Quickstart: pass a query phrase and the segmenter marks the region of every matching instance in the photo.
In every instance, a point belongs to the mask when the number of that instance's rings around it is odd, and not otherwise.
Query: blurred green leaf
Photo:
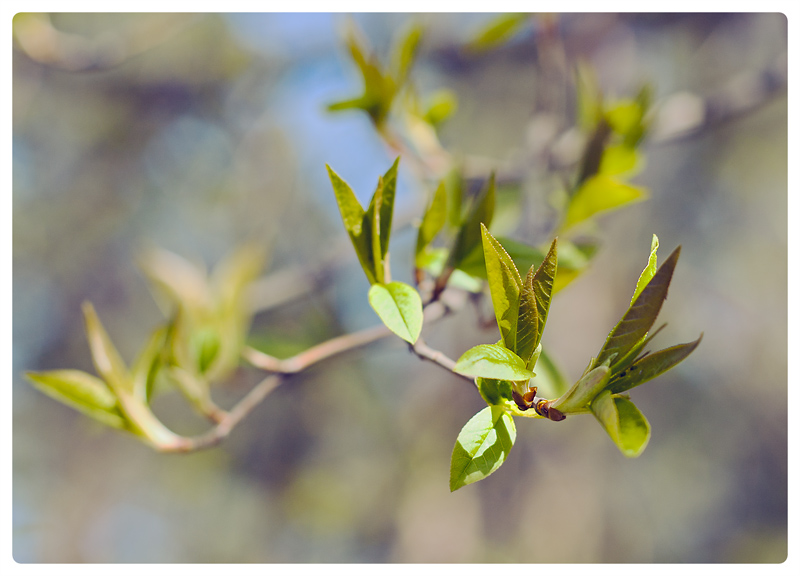
[[[386,326],[399,337],[412,344],[416,342],[421,330],[423,319],[422,303],[418,292],[412,287],[404,283],[395,281],[387,284],[373,284],[369,290],[368,297],[370,304]]]
[[[100,321],[91,302],[84,302],[83,307],[86,333],[92,355],[93,362],[98,373],[106,383],[110,386],[112,391],[119,397],[133,392],[133,382],[127,368]]]
[[[395,81],[398,86],[402,86],[405,82],[416,57],[423,31],[422,26],[415,23],[405,29],[399,36],[394,44],[392,61]]]
[[[584,132],[590,132],[595,128],[602,115],[602,96],[596,76],[592,68],[584,62],[580,62],[575,69],[576,99],[577,107],[577,122],[580,129]]]
[[[474,50],[481,51],[491,49],[503,44],[509,40],[519,31],[523,28],[530,15],[526,13],[511,13],[509,14],[502,14],[495,17],[482,27],[470,42],[469,47]]]
[[[591,409],[593,413],[622,453],[627,457],[636,458],[643,452],[649,440],[651,432],[649,423],[635,405],[627,398],[612,396],[609,391],[604,391],[592,402]]]
[[[447,198],[444,181],[442,181],[437,188],[432,199],[423,216],[421,224],[418,231],[415,253],[416,263],[418,267],[422,268],[423,266],[420,262],[420,258],[425,248],[428,247],[443,227],[446,219],[447,211]]]
[[[636,149],[625,144],[608,145],[604,150],[602,155],[598,172],[607,176],[630,175],[636,172],[639,162],[639,156]]]
[[[168,360],[167,344],[169,333],[169,327],[162,327],[157,329],[152,333],[143,349],[131,367],[134,390],[134,396],[143,402],[147,403],[152,399],[157,374],[159,370]]]
[[[605,116],[606,120],[614,131],[620,135],[625,136],[635,130],[641,122],[643,115],[643,110],[638,102],[631,100],[624,100],[606,109]]]
[[[646,199],[648,193],[643,189],[629,185],[602,174],[598,174],[585,180],[570,200],[563,226],[566,229],[600,213],[619,208],[628,204]]]
[[[526,381],[533,377],[533,373],[525,367],[525,363],[520,357],[510,350],[499,344],[482,344],[467,350],[457,361],[452,371],[469,376],[514,381]]]
[[[702,339],[702,333],[699,338],[692,342],[676,345],[647,355],[633,362],[630,367],[617,375],[610,381],[607,389],[613,393],[621,393],[640,385],[656,377],[670,369],[686,358],[698,346]]]
[[[497,322],[503,342],[510,351],[516,351],[517,330],[522,282],[519,273],[511,259],[496,239],[491,234],[481,222],[480,226],[489,287]]]
[[[209,290],[207,273],[205,269],[192,263],[178,255],[159,248],[150,248],[139,255],[138,264],[156,291],[154,295],[164,310],[165,314],[170,314],[175,306],[181,306],[185,312],[196,318],[205,316],[213,306],[213,297]],[[169,303],[160,302],[158,296],[165,296]]]
[[[616,354],[616,361],[621,360],[649,331],[655,320],[667,295],[668,288],[680,253],[680,247],[677,247],[659,269],[630,306],[619,322],[609,334],[602,349],[597,356],[597,363],[602,363]]]
[[[458,101],[454,92],[445,89],[441,89],[433,93],[429,99],[427,108],[423,116],[425,120],[432,125],[436,126],[443,122],[454,114],[458,107]]]
[[[496,237],[497,241],[501,244],[506,252],[511,258],[518,270],[527,270],[532,266],[538,267],[543,261],[545,254],[542,250],[536,247],[530,246],[506,237]],[[471,253],[466,256],[459,266],[459,269],[472,276],[486,280],[487,278],[483,246],[477,246]]]
[[[495,175],[493,172],[482,192],[473,203],[469,214],[460,228],[450,255],[449,268],[459,268],[462,261],[475,249],[481,245],[481,225],[490,226],[494,212],[496,191],[495,190]]]
[[[648,263],[642,272],[637,282],[635,291],[631,300],[631,305],[633,303],[644,288],[648,284],[655,274],[657,269],[657,250],[659,245],[659,241],[657,236],[653,233],[649,258]]]
[[[118,405],[116,397],[103,380],[85,372],[77,370],[55,370],[41,373],[31,372],[26,373],[27,378],[32,382],[33,386],[45,394],[109,426],[121,429],[127,429],[127,422]]]
[[[565,238],[559,238],[558,255],[558,266],[553,288],[553,294],[557,293],[568,285],[582,273],[587,270],[591,260],[596,252],[598,247],[597,240],[588,240],[579,244],[570,241]]]
[[[512,400],[512,383],[507,380],[502,380],[478,377],[476,382],[479,392],[488,405],[500,405],[507,401]]]
[[[489,406],[480,411],[467,422],[459,434],[451,457],[450,478],[450,488],[451,492],[487,477],[500,467],[507,457],[516,439],[516,431],[513,418],[499,406]]]

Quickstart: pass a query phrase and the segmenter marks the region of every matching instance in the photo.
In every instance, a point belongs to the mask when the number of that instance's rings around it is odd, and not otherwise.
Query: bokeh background
[[[462,49],[491,14],[357,14],[352,16],[381,54],[395,32],[414,18],[427,27],[414,78],[423,91],[446,87],[458,95],[458,112],[440,130],[446,149],[502,166],[539,143],[546,112],[571,113],[548,73],[585,60],[609,95],[629,96],[647,80],[668,121],[645,145],[647,164],[634,182],[651,190],[651,200],[601,219],[602,247],[589,272],[557,296],[543,341],[571,380],[578,377],[626,306],[655,232],[664,258],[678,243],[684,247],[660,320],[669,324],[656,341],[666,346],[705,335],[701,346],[681,365],[631,395],[652,424],[653,438],[640,459],[624,459],[592,417],[517,422],[518,440],[506,464],[490,478],[451,494],[448,489],[449,458],[457,433],[483,402],[457,378],[409,354],[402,341],[389,339],[320,364],[276,391],[216,449],[181,456],[157,454],[133,439],[102,427],[30,388],[23,371],[71,367],[93,371],[80,317],[80,302],[91,299],[126,360],[131,360],[161,315],[134,260],[143,246],[156,245],[210,266],[244,240],[261,238],[271,246],[267,277],[330,265],[332,245],[342,252],[314,285],[288,288],[304,294],[257,316],[251,337],[265,349],[290,353],[336,335],[378,323],[366,300],[367,285],[339,220],[324,165],[332,165],[365,201],[393,158],[362,113],[326,113],[326,103],[358,94],[361,82],[341,43],[344,14],[18,15],[14,18],[13,104],[13,557],[18,562],[782,562],[787,556],[787,18],[779,14],[565,14],[534,22],[503,47],[476,56]],[[468,312],[425,329],[426,341],[454,358],[474,344],[495,341],[494,330],[480,331]],[[397,218],[419,214],[430,190],[401,162]],[[202,431],[175,394],[165,394],[155,408],[177,432]],[[406,227],[393,236],[393,273],[408,279],[415,233]],[[227,406],[254,383],[245,374],[215,393]],[[536,178],[524,193],[542,199],[553,183]],[[542,42],[544,26],[556,31],[558,52]],[[699,125],[696,113],[705,101],[709,113]]]

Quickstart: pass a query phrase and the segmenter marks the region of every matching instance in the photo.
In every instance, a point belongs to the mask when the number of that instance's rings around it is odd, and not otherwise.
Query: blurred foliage
[[[448,224],[454,226],[495,167],[498,196],[518,194],[524,210],[493,216],[495,237],[540,249],[553,214],[580,196],[575,181],[564,180],[596,133],[605,146],[585,172],[650,193],[650,199],[586,228],[577,221],[559,240],[559,280],[570,242],[575,269],[596,252],[595,264],[554,299],[546,337],[550,365],[579,366],[625,309],[616,294],[627,293],[640,271],[641,250],[655,230],[665,245],[683,244],[682,268],[665,305],[671,320],[661,337],[679,339],[683,330],[706,331],[702,351],[636,396],[654,431],[647,452],[635,461],[624,461],[588,417],[546,427],[520,420],[514,457],[484,482],[450,495],[446,484],[453,437],[484,401],[442,371],[405,354],[399,340],[330,360],[277,391],[217,450],[180,457],[156,455],[119,435],[98,433],[93,422],[39,394],[21,381],[22,370],[74,366],[88,375],[92,360],[85,343],[79,303],[91,299],[124,364],[133,368],[150,331],[161,319],[133,262],[144,240],[198,263],[212,263],[253,237],[270,248],[268,284],[252,283],[254,299],[290,302],[253,317],[251,341],[293,351],[376,322],[363,296],[365,285],[331,199],[325,162],[361,191],[356,174],[381,174],[394,158],[357,115],[325,113],[325,107],[353,89],[352,66],[338,49],[337,17],[318,15],[19,14],[14,18],[13,87],[13,299],[14,315],[13,556],[19,562],[779,562],[787,553],[786,94],[778,88],[741,116],[714,116],[717,91],[748,102],[747,78],[785,79],[787,24],[778,14],[576,14],[529,17],[529,28],[479,55],[464,49],[492,19],[489,15],[427,14],[413,67],[375,65],[384,75],[403,70],[404,84],[431,96],[394,95],[390,111],[417,110],[402,122],[425,136],[406,145],[448,150],[468,167],[458,189],[446,180]],[[404,281],[412,275],[415,236],[402,229],[408,213],[423,214],[441,180],[418,182],[414,167],[402,165],[400,179],[418,183],[397,193],[392,271]],[[572,86],[578,61],[592,69],[609,133],[597,130],[597,115],[547,108],[543,93]],[[455,317],[435,326],[426,338],[452,357],[487,339],[468,318]],[[396,54],[383,40],[416,26],[407,15],[366,14],[353,17],[376,52]],[[177,431],[198,426],[173,392],[155,396],[152,408]],[[230,406],[253,385],[255,374],[238,368],[215,397],[220,406]],[[544,514],[530,490],[552,502],[570,502],[561,514]],[[200,371],[213,365],[214,347],[199,342]],[[694,127],[681,139],[658,139],[678,125]],[[336,261],[342,269],[317,276],[303,272]],[[637,124],[653,128],[653,142],[637,140]],[[635,94],[644,81],[653,88],[630,101],[615,95]],[[741,411],[752,403],[753,383],[758,382],[758,410]],[[301,274],[299,281],[279,284],[281,273]],[[582,132],[567,131],[581,117]]]

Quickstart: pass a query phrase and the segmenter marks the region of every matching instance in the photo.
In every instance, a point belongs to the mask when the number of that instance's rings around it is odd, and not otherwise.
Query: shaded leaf
[[[635,405],[627,398],[612,396],[610,392],[604,391],[594,400],[591,406],[592,412],[625,457],[638,457],[645,449],[651,434],[649,423]]]
[[[413,344],[419,336],[423,320],[423,315],[421,299],[417,291],[412,287],[404,283],[395,281],[387,284],[372,284],[368,296],[370,304],[386,326],[397,335],[408,342]]]
[[[486,478],[501,466],[507,457],[516,439],[516,429],[512,418],[499,406],[489,406],[480,411],[467,422],[459,434],[452,453],[450,471],[450,488],[451,492],[464,486]]]
[[[563,227],[565,229],[575,225],[601,213],[616,209],[626,205],[646,199],[648,195],[645,190],[621,182],[603,174],[597,174],[585,180],[572,197],[568,206]]]
[[[495,174],[492,173],[482,193],[477,197],[472,205],[469,215],[461,226],[455,240],[454,246],[450,254],[449,267],[454,268],[459,268],[462,261],[475,249],[481,245],[481,225],[490,226],[494,212],[495,202]]]
[[[698,346],[702,339],[702,335],[693,342],[676,345],[647,355],[637,360],[628,368],[613,378],[610,382],[607,389],[613,393],[619,393],[624,392],[656,377],[670,369],[686,358]]]
[[[26,373],[27,378],[32,382],[33,386],[45,394],[107,425],[121,429],[127,429],[127,424],[125,418],[119,409],[116,397],[104,381],[88,373],[77,370],[55,370],[41,373],[31,372]]]
[[[415,253],[417,259],[423,251],[434,239],[444,226],[447,214],[447,196],[444,181],[441,181],[434,194],[432,199],[423,216],[421,224],[418,231]],[[422,267],[418,261],[417,266]]]
[[[536,337],[534,341],[534,349],[540,344],[548,314],[551,300],[555,277],[556,277],[558,256],[557,249],[557,237],[552,242],[548,252],[544,260],[535,273],[532,279],[532,287],[537,309],[538,320]]]
[[[512,383],[507,380],[502,380],[478,377],[476,382],[479,392],[488,405],[500,405],[507,401],[512,400]]]
[[[645,337],[655,320],[667,295],[668,288],[680,253],[680,245],[672,253],[657,271],[653,277],[630,306],[619,322],[609,334],[603,347],[597,357],[597,362],[602,363],[615,354],[618,361],[622,359],[629,351],[633,347]]]
[[[490,234],[485,226],[481,223],[480,228],[489,287],[492,299],[494,311],[501,336],[506,348],[512,351],[516,351],[516,345],[517,329],[522,281],[514,263],[496,239]]]
[[[452,371],[469,376],[514,381],[527,381],[535,375],[525,367],[525,363],[518,355],[499,344],[482,344],[467,350],[457,361]]]

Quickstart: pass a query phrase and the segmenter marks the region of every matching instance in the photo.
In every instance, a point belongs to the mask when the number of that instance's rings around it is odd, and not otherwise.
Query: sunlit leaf
[[[484,225],[480,224],[481,233],[489,287],[492,299],[494,311],[501,336],[506,347],[512,351],[516,350],[517,326],[519,313],[520,293],[522,289],[522,282],[519,273],[511,259],[500,244],[488,231]]]
[[[364,231],[365,213],[351,188],[330,166],[326,165],[345,228],[349,235],[362,268],[371,284],[376,283],[375,268],[373,258],[373,251],[371,230]]]
[[[525,13],[512,13],[510,14],[502,14],[493,18],[483,27],[478,32],[469,44],[470,48],[474,50],[487,50],[503,44],[512,38],[517,32],[523,28],[530,15]]]
[[[651,434],[649,423],[635,405],[627,398],[612,396],[610,392],[604,391],[592,402],[591,409],[593,413],[622,453],[627,457],[637,458],[645,449]]]
[[[480,411],[467,422],[459,434],[451,457],[450,478],[450,488],[451,492],[469,484],[482,480],[498,469],[506,459],[516,439],[516,431],[513,418],[499,406],[489,406]]]
[[[557,251],[557,237],[552,242],[548,252],[544,260],[535,273],[532,279],[532,288],[536,303],[538,320],[536,337],[533,345],[534,349],[538,346],[541,340],[549,310],[557,267],[558,256]]]
[[[656,377],[675,366],[688,356],[698,346],[702,339],[702,335],[693,342],[676,345],[647,355],[636,361],[629,367],[621,373],[615,376],[610,382],[607,389],[614,393],[624,392]]]
[[[453,370],[454,372],[474,377],[478,377],[514,381],[527,381],[535,375],[527,369],[524,362],[518,355],[499,344],[482,344],[467,350],[458,360]]]
[[[598,174],[586,179],[570,200],[563,226],[566,229],[594,216],[647,198],[647,192],[643,189],[621,182],[603,174]]]
[[[55,370],[41,373],[31,372],[26,373],[27,378],[32,382],[33,386],[45,394],[109,426],[121,429],[127,428],[126,420],[119,409],[116,397],[103,380],[85,372],[77,370]]]
[[[539,334],[538,330],[540,322],[534,284],[535,269],[532,265],[523,283],[519,298],[516,344],[516,352],[526,363],[529,368],[534,368],[530,360],[536,345],[536,341]]]
[[[422,303],[418,292],[412,287],[404,283],[395,281],[387,284],[373,284],[369,291],[368,297],[370,304],[386,326],[397,335],[408,342],[413,344],[419,336],[421,330],[423,319]]]
[[[602,363],[616,353],[616,360],[620,359],[647,334],[655,320],[667,295],[668,288],[680,253],[678,246],[656,272],[652,278],[630,306],[619,322],[609,334],[602,349],[597,356],[597,362]]]
[[[659,246],[659,241],[657,236],[654,233],[651,242],[651,248],[648,263],[642,272],[637,282],[635,291],[631,300],[631,305],[633,303],[644,288],[648,284],[655,274],[657,269],[657,250]]]

